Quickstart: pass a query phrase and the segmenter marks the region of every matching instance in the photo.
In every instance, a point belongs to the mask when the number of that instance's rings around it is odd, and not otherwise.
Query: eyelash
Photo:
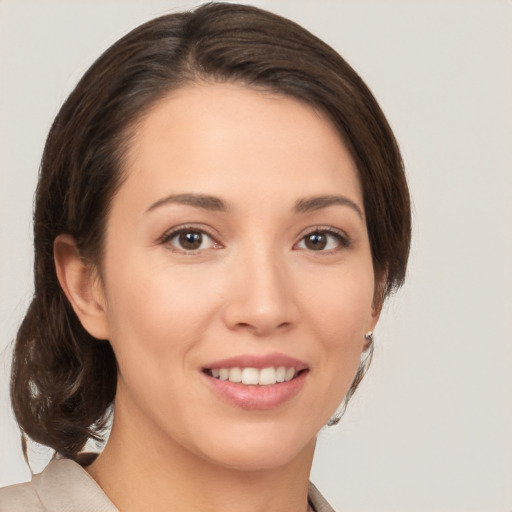
[[[175,228],[163,235],[159,241],[162,244],[169,246],[173,252],[176,252],[189,255],[193,255],[198,254],[202,251],[209,249],[217,249],[222,248],[221,244],[216,241],[216,239],[203,228],[199,228],[194,226],[180,226],[182,227]],[[171,243],[172,240],[181,235],[188,234],[193,233],[200,234],[202,237],[207,236],[211,241],[212,247],[195,249],[189,249],[181,248]]]
[[[193,255],[198,254],[202,251],[209,249],[219,249],[223,247],[216,239],[203,228],[199,228],[194,226],[182,226],[165,233],[160,239],[159,242],[170,247],[173,252],[178,252],[184,254]],[[316,226],[303,235],[298,242],[294,244],[293,248],[319,253],[324,253],[331,254],[337,252],[342,249],[350,247],[351,241],[345,233],[332,227]],[[193,233],[208,237],[211,241],[211,246],[207,248],[189,249],[178,247],[170,242],[181,235],[191,234]],[[307,238],[313,235],[324,235],[335,239],[337,244],[336,247],[325,250],[324,249],[316,250],[307,247],[299,247],[300,244],[306,244]]]
[[[324,235],[336,239],[337,247],[325,250],[315,250],[304,247],[300,247],[301,250],[308,250],[311,252],[331,254],[350,247],[352,242],[350,238],[342,231],[329,226],[317,226],[302,235],[301,239],[293,246],[296,247],[300,244],[305,243],[307,238],[313,235]]]

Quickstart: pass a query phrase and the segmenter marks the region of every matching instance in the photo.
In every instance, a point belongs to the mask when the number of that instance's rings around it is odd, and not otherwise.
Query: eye
[[[220,247],[220,245],[208,234],[201,230],[193,228],[180,228],[182,229],[172,231],[164,236],[162,240],[162,243],[170,245],[172,249],[182,252],[188,252],[193,253],[207,249]]]
[[[299,249],[304,249],[312,251],[321,252],[335,251],[344,247],[348,247],[349,241],[347,237],[340,233],[331,229],[318,229],[311,232],[304,236],[298,243],[296,247]]]

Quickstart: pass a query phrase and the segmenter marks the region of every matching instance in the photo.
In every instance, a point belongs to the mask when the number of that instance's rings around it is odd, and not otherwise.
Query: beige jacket
[[[10,486],[0,489],[0,512],[119,512],[100,487],[78,463],[68,459],[52,460],[42,472],[34,476],[30,482]],[[315,512],[335,512],[314,486],[310,483],[308,497],[311,506]]]

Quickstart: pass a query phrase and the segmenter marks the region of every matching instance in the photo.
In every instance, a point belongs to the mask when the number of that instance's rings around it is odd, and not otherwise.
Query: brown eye
[[[312,251],[321,252],[328,252],[340,250],[349,247],[350,243],[349,239],[341,233],[339,233],[333,229],[329,229],[313,231],[303,237],[296,246],[296,248]]]
[[[213,248],[218,248],[219,246],[211,236],[200,230],[188,228],[183,228],[172,232],[162,238],[162,243],[169,245],[174,251],[185,253],[193,253]]]
[[[327,245],[327,235],[324,233],[313,233],[306,236],[304,239],[305,246],[309,249],[314,251],[323,250]]]
[[[178,242],[180,247],[186,250],[196,250],[200,248],[203,242],[203,237],[202,233],[190,231],[191,232],[183,232],[178,235]]]

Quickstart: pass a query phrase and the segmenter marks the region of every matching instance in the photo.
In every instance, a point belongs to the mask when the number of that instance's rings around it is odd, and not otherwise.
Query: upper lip
[[[283,366],[287,368],[295,368],[296,371],[300,371],[308,368],[308,365],[302,361],[284,354],[275,353],[264,355],[240,355],[216,361],[204,366],[203,369],[209,369],[232,368],[236,367],[245,368],[252,368],[261,369],[271,367],[278,367]]]

